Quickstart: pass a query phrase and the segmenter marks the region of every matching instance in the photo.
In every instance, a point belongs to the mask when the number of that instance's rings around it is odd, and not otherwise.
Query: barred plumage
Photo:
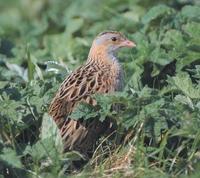
[[[96,37],[93,43],[89,53],[88,59],[85,65],[81,66],[73,72],[64,80],[59,89],[56,95],[52,101],[49,108],[49,113],[53,118],[61,132],[62,137],[65,151],[74,150],[80,151],[82,153],[86,154],[91,150],[94,145],[96,141],[102,134],[108,130],[112,129],[112,124],[111,120],[107,119],[103,122],[98,121],[98,118],[95,118],[91,121],[84,121],[84,118],[77,121],[72,118],[68,117],[75,107],[81,102],[85,102],[92,105],[96,105],[96,101],[92,97],[93,94],[98,93],[110,93],[115,91],[121,89],[122,77],[122,70],[116,57],[115,52],[118,48],[123,47],[132,47],[136,44],[126,39],[121,33],[112,31],[102,33]],[[113,37],[117,39],[113,41]]]

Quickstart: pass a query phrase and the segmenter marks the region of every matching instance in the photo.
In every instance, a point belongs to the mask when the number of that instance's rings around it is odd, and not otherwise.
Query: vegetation
[[[65,1],[61,0],[0,0],[0,7],[0,153],[0,178],[7,177],[23,178],[30,177],[66,177],[66,175],[73,177],[159,177],[200,177],[200,83],[200,8],[198,0],[157,0],[153,1],[143,0],[69,0]],[[80,159],[81,155],[75,152],[61,154],[62,145],[55,125],[47,114],[48,106],[60,84],[70,71],[85,62],[93,38],[100,32],[108,29],[112,29],[124,32],[128,37],[136,42],[137,48],[130,50],[122,50],[119,55],[125,72],[125,80],[126,86],[124,91],[113,95],[96,97],[99,104],[97,109],[82,105],[74,112],[74,116],[86,116],[85,119],[89,119],[88,115],[99,114],[102,121],[108,115],[117,121],[118,130],[114,140],[108,136],[101,139],[93,157],[85,167],[75,173],[66,171],[70,169],[71,161]],[[120,103],[124,107],[119,113],[110,112],[110,108],[113,103]]]

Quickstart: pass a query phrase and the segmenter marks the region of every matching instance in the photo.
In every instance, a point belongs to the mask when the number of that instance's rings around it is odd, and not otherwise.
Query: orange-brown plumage
[[[133,47],[136,45],[130,41],[120,33],[113,31],[108,32],[104,32],[98,35],[93,42],[92,46],[89,53],[87,63],[77,69],[73,72],[64,80],[59,89],[56,95],[52,101],[49,108],[49,113],[53,118],[61,132],[62,137],[65,151],[76,150],[86,154],[91,150],[94,144],[101,134],[107,130],[111,129],[112,125],[111,121],[108,119],[103,122],[98,121],[98,118],[95,118],[91,121],[85,121],[81,118],[77,121],[72,118],[68,117],[75,107],[81,102],[85,102],[92,105],[96,105],[96,101],[92,97],[93,94],[98,93],[111,93],[121,89],[122,79],[122,70],[118,61],[115,55],[115,53],[119,48],[124,47]]]

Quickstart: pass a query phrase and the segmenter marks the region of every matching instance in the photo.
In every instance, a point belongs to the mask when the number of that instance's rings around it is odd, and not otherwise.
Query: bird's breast
[[[112,89],[112,91],[121,91],[123,88],[123,71],[120,65],[117,61],[115,61],[112,63],[113,64],[106,67],[108,68],[104,69],[103,73],[104,77],[103,75],[103,81],[107,81],[107,85],[111,87]]]

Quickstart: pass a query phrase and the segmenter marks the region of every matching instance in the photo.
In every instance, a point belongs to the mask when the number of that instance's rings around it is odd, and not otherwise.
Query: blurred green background
[[[119,131],[130,136],[129,144],[116,149],[111,149],[109,156],[105,157],[100,150],[87,167],[79,173],[80,177],[96,176],[101,177],[105,176],[116,177],[174,177],[181,176],[200,177],[199,171],[200,117],[200,0],[194,0],[58,0],[0,0],[0,145],[0,177],[65,177],[64,170],[70,167],[71,160],[77,159],[80,155],[70,153],[63,155],[59,151],[63,146],[55,146],[56,134],[56,128],[47,114],[48,106],[57,89],[69,72],[85,62],[93,39],[99,33],[106,30],[114,30],[123,32],[127,37],[136,42],[137,48],[130,50],[123,49],[119,54],[120,61],[125,71],[125,91],[120,94],[106,98],[100,99],[102,115],[109,114],[105,107],[117,101],[123,103],[126,107],[116,118],[119,127]],[[122,160],[126,158],[128,153],[128,160],[124,165]],[[123,168],[117,169],[119,165]]]

